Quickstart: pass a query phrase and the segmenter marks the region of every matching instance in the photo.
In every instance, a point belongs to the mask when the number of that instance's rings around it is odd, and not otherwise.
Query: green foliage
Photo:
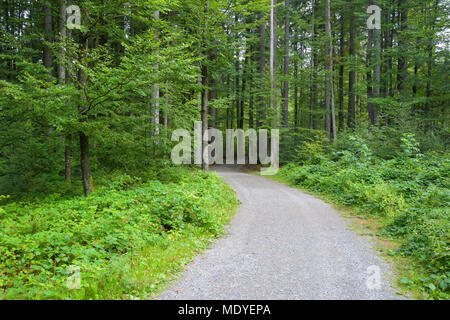
[[[88,198],[60,199],[60,196],[48,197],[40,202],[12,202],[0,207],[0,219],[2,227],[0,231],[0,268],[1,272],[0,297],[8,299],[37,299],[98,298],[112,293],[100,292],[98,285],[105,280],[104,273],[110,270],[119,259],[140,250],[164,250],[179,242],[170,240],[174,238],[204,239],[199,242],[204,244],[206,240],[221,234],[223,225],[227,220],[231,211],[238,204],[234,194],[216,175],[193,170],[180,169],[165,169],[162,175],[170,178],[179,177],[178,183],[163,183],[156,180],[145,181],[141,178],[124,175],[101,188]],[[71,291],[66,288],[67,270],[70,265],[80,266],[83,279],[82,289]],[[116,288],[115,298],[123,298],[125,294],[145,291],[150,294],[153,289],[133,286],[126,288]],[[121,272],[110,276],[119,284],[131,266],[126,264],[121,266]]]
[[[384,234],[401,241],[402,245],[395,251],[397,255],[410,257],[417,262],[417,269],[422,276],[407,280],[419,287],[425,297],[449,299],[450,263],[450,221],[449,217],[450,197],[450,159],[448,154],[428,154],[421,156],[418,144],[413,135],[407,134],[402,136],[397,159],[387,160],[374,157],[365,139],[356,136],[346,141],[342,141],[337,144],[341,150],[337,150],[328,157],[322,155],[320,163],[308,162],[302,166],[291,164],[281,169],[280,176],[294,185],[319,193],[326,194],[339,203],[357,207],[362,214],[378,217],[384,224]]]
[[[419,157],[423,155],[420,152],[420,145],[418,141],[415,138],[414,134],[408,133],[404,133],[402,139],[401,137],[401,141],[402,155],[408,157]]]
[[[297,160],[302,164],[315,164],[320,163],[325,153],[326,146],[328,141],[325,136],[322,132],[319,132],[313,136],[304,137],[302,143],[296,148]]]

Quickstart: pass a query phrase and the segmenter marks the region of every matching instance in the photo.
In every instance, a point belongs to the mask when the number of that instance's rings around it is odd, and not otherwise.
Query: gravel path
[[[186,299],[190,300],[205,299],[221,300],[236,299],[274,300],[279,299],[399,299],[389,284],[390,272],[388,265],[374,253],[369,240],[356,234],[348,228],[345,222],[330,205],[298,190],[259,176],[246,174],[234,168],[224,166],[215,169],[235,191],[243,204],[228,229],[228,235],[214,243],[212,247],[186,267],[183,276],[166,291],[160,295],[158,299]],[[381,271],[381,289],[369,290],[366,282],[372,275],[366,271],[370,266],[378,266]]]

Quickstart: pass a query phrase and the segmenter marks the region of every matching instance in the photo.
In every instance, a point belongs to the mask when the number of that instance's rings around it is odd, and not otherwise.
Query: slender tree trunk
[[[209,170],[209,163],[205,161],[203,155],[208,154],[207,152],[209,144],[209,138],[207,134],[208,128],[208,103],[209,99],[208,84],[208,69],[207,65],[202,65],[201,71],[202,73],[202,84],[203,86],[201,104],[202,134],[202,170]],[[208,22],[207,17],[209,9],[209,0],[206,0],[204,12],[205,12],[205,30],[208,30]],[[208,47],[208,39],[205,37],[202,44]],[[204,55],[208,58],[208,53],[204,51]]]
[[[81,130],[79,134],[80,140],[80,154],[81,166],[82,182],[85,196],[89,196],[94,190],[93,182],[91,176],[90,160],[89,149],[89,137]],[[87,85],[88,80],[85,73],[82,69],[78,69],[78,82],[80,91],[84,92]],[[84,64],[86,63],[85,59],[87,54],[88,46],[88,40],[83,38],[81,40],[82,44],[82,48],[79,54],[79,63]],[[81,104],[78,109],[80,113],[85,119],[81,120],[83,122],[87,121],[87,115],[82,113],[85,106]],[[82,93],[81,100],[85,100],[88,98]]]
[[[270,69],[271,91],[270,98],[273,115],[272,122],[272,128],[278,128],[277,104],[276,91],[277,87],[276,78],[276,69],[277,39],[277,0],[271,0],[271,12],[270,45]]]
[[[433,41],[431,37],[428,39],[427,52],[428,50],[427,72],[426,96],[427,99],[425,105],[425,117],[426,121],[425,126],[425,132],[429,131],[431,127],[431,121],[429,120],[430,114],[431,105],[430,100],[432,94],[431,81],[432,74],[433,70],[433,52],[434,50]]]
[[[256,72],[255,68],[256,64],[255,57],[255,50],[254,45],[252,45],[250,51],[251,49],[251,54],[249,62],[250,62],[249,67],[250,74],[249,79],[249,100],[248,121],[248,126],[249,128],[253,128],[255,127],[254,118],[254,100],[255,80],[255,76],[254,76]]]
[[[331,131],[330,115],[331,111],[331,90],[330,86],[331,82],[330,83],[331,69],[331,63],[330,59],[331,51],[330,41],[331,37],[330,21],[329,4],[329,0],[325,0],[325,6],[326,4],[325,13],[325,32],[326,40],[325,49],[326,53],[325,62],[325,73],[326,71],[325,80],[325,129],[327,137],[330,141],[331,135],[330,136]]]
[[[213,74],[210,74],[210,84],[211,88],[210,95],[210,101],[213,101],[217,99],[217,90],[216,86],[217,86],[216,80]],[[216,129],[217,125],[217,109],[215,108],[210,108],[211,122],[211,127]],[[212,49],[210,53],[210,60],[212,61],[216,61],[217,57],[217,53],[215,49]],[[214,43],[215,45],[215,40]]]
[[[352,62],[351,69],[349,72],[349,76],[348,105],[348,127],[353,129],[355,127],[356,113],[356,109],[355,105],[356,103],[355,90],[354,88],[356,80],[356,74],[354,68],[355,68],[354,64],[355,56],[355,26],[354,21],[355,17],[353,12],[354,8],[353,2],[354,1],[350,0],[351,5],[350,8],[350,38],[349,42],[350,52],[350,57]]]
[[[66,1],[64,0],[59,0],[59,28],[60,38],[62,42],[64,42],[66,38],[66,30],[65,26],[66,20]],[[60,60],[62,60],[58,64],[58,79],[61,84],[65,82],[65,69],[63,64],[64,56],[65,58],[64,52],[64,48],[61,47],[59,50]]]
[[[373,62],[374,66],[373,67],[374,70],[373,75],[373,98],[380,98],[381,96],[380,89],[381,91],[381,30],[376,28],[373,32],[374,57]],[[372,103],[372,111],[371,124],[374,125],[378,122],[378,108],[376,103]]]
[[[78,135],[80,136],[80,142],[81,160],[82,182],[85,196],[89,196],[94,190],[92,181],[91,180],[90,156],[89,153],[89,137],[82,132]]]
[[[70,180],[71,182],[71,146],[72,134],[71,136],[70,134],[66,136],[65,143],[65,180],[69,182]]]
[[[201,108],[202,128],[202,137],[204,137],[207,132],[208,128],[208,89],[206,88],[208,85],[208,71],[206,66],[202,66],[202,86],[203,84],[204,88],[202,91]],[[203,146],[202,150],[204,155],[208,147],[208,143],[207,140],[209,139],[204,139],[203,142]],[[208,163],[203,160],[202,163],[202,169],[206,170],[210,169]]]
[[[71,181],[71,142],[72,138],[71,134],[67,134],[65,138],[65,181]],[[59,0],[59,28],[60,38],[63,43],[66,38],[66,30],[65,26],[66,22],[66,0]],[[59,49],[60,61],[58,64],[58,82],[63,85],[66,81],[66,75],[65,68],[63,63],[65,56],[64,52],[64,48]]]
[[[400,32],[398,44],[400,49],[404,50],[406,49],[408,41],[406,33],[405,33],[408,28],[408,0],[398,0],[398,2],[400,13]],[[406,85],[406,81],[408,74],[408,66],[407,55],[403,52],[398,59],[398,90],[401,95],[405,95],[407,90]]]
[[[152,119],[154,130],[154,134],[155,136],[159,136],[160,132],[160,126],[159,128],[160,118],[160,101],[159,103],[160,97],[160,87],[158,83],[155,83],[152,87],[152,110],[153,114]],[[155,11],[154,14],[154,18],[156,21],[159,20],[159,11]],[[155,32],[156,37],[158,38],[158,32]],[[159,65],[156,65],[156,69],[159,69]]]
[[[386,15],[387,24],[385,42],[385,54],[383,55],[387,56],[387,62],[385,68],[384,95],[385,97],[389,97],[390,93],[390,83],[392,68],[392,58],[390,53],[388,53],[388,52],[392,46],[391,39],[391,29],[390,25],[391,21],[391,15],[390,8],[389,6]]]
[[[266,119],[266,107],[267,109],[266,101],[266,97],[264,93],[265,85],[265,79],[266,57],[265,51],[266,49],[266,41],[265,37],[266,25],[263,21],[259,27],[259,41],[260,39],[259,48],[259,64],[258,71],[260,79],[260,86],[259,101],[258,105],[259,109],[258,116],[258,127],[264,126]]]
[[[327,56],[325,60],[325,66],[327,74],[326,76],[327,80],[325,87],[326,121],[326,125],[327,135],[330,139],[330,134],[332,134],[333,140],[336,140],[336,125],[335,116],[334,93],[333,68],[333,52],[332,43],[333,45],[331,30],[331,8],[330,0],[326,0],[326,14],[325,33],[327,38],[326,45]]]
[[[240,117],[239,128],[242,129],[244,128],[245,108],[245,95],[246,91],[247,79],[249,71],[249,58],[250,57],[246,56],[245,61],[243,65],[242,78],[242,84],[240,96]]]
[[[426,95],[425,112],[425,132],[429,132],[432,127],[432,123],[429,119],[431,115],[431,104],[430,99],[433,93],[432,88],[432,80],[434,57],[434,45],[433,36],[429,35],[427,42],[427,51],[428,55],[427,64],[427,72]],[[433,0],[433,7],[430,14],[431,20],[427,24],[434,26],[436,23],[436,18],[437,20],[436,14],[440,1],[438,0]],[[433,35],[435,32],[433,26]],[[447,58],[445,61],[447,62]]]
[[[335,95],[334,72],[334,65],[333,52],[334,54],[333,45],[333,39],[331,33],[331,7],[330,0],[328,0],[327,6],[328,14],[328,19],[329,23],[328,27],[329,39],[330,37],[329,43],[330,53],[329,51],[330,67],[330,77],[331,99],[331,121],[333,141],[337,141],[337,133],[336,116],[335,99]]]
[[[339,131],[343,131],[345,127],[344,98],[344,56],[345,52],[344,48],[345,48],[344,40],[345,16],[344,10],[341,11],[340,32],[340,53],[339,76]]]
[[[47,42],[51,42],[52,40],[52,12],[51,5],[49,1],[45,1],[44,8],[44,23],[45,41]],[[44,45],[43,52],[43,62],[45,67],[49,70],[49,74],[51,74],[52,64],[52,56],[50,47],[48,45]]]
[[[373,67],[371,59],[372,57],[373,35],[373,30],[368,30],[368,37],[366,55],[366,67],[367,71],[366,75],[367,81],[367,96],[368,104],[367,109],[368,111],[369,121],[371,125],[374,124],[373,121],[374,106],[371,100],[373,98],[372,75],[372,67]],[[373,5],[373,0],[369,0],[369,5]]]
[[[318,99],[317,71],[318,63],[318,55],[315,41],[316,39],[316,30],[317,32],[316,24],[316,20],[315,16],[317,8],[316,9],[317,4],[315,0],[313,0],[312,7],[312,54],[311,58],[312,74],[312,80],[310,102],[310,129],[317,130],[318,126],[317,121],[317,117],[315,114],[315,110],[317,105]]]
[[[284,50],[284,75],[283,98],[282,127],[288,127],[289,117],[289,78],[288,80],[289,72],[289,45],[290,23],[289,11],[290,9],[290,4],[289,0],[285,0],[285,7],[286,11],[285,15],[285,19]]]
[[[294,127],[296,128],[298,127],[299,117],[299,112],[298,93],[298,63],[297,58],[294,62]]]

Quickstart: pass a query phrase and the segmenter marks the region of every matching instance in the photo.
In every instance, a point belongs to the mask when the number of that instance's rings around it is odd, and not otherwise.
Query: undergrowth
[[[229,219],[237,205],[235,194],[217,175],[196,170],[179,168],[169,168],[136,177],[122,174],[105,177],[99,188],[89,197],[70,197],[62,193],[28,201],[12,201],[3,196],[0,212],[0,299],[131,299],[152,297],[198,252],[206,247],[212,239],[222,234],[224,225]],[[69,284],[78,282],[82,285],[79,289]],[[80,281],[73,279],[79,275]]]

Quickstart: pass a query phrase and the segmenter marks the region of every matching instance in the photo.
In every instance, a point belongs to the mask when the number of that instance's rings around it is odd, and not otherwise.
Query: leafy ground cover
[[[56,194],[38,200],[13,202],[3,197],[4,204],[0,206],[0,299],[132,299],[153,297],[187,263],[200,251],[208,246],[211,240],[222,234],[224,224],[228,222],[238,203],[234,193],[217,175],[196,170],[174,168],[163,170],[159,180],[123,175],[116,177],[108,184],[106,178],[101,187],[89,197],[67,197]],[[74,280],[72,272],[79,268],[81,289],[73,289]]]

